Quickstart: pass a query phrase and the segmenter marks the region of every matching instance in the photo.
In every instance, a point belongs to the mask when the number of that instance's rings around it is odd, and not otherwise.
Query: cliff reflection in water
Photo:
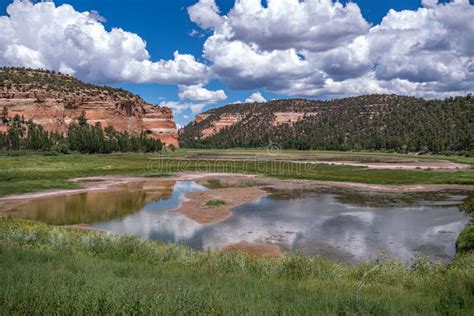
[[[12,209],[8,213],[16,217],[20,217],[28,219],[35,220],[54,225],[68,225],[84,223],[88,224],[120,218],[142,210],[144,206],[153,202],[165,199],[169,199],[172,195],[175,182],[174,180],[149,180],[145,182],[131,184],[119,187],[112,191],[95,191],[36,199],[28,201]]]

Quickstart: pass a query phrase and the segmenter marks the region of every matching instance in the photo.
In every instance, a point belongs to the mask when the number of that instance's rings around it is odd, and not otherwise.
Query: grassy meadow
[[[18,219],[0,217],[0,315],[20,314],[296,314],[347,315],[474,315],[474,232],[471,224],[463,233],[458,241],[459,252],[454,261],[446,266],[420,257],[409,267],[394,261],[380,260],[352,266],[318,257],[309,258],[292,252],[277,258],[264,258],[238,253],[195,251],[183,246],[116,236],[108,234],[49,225]],[[181,150],[160,156],[147,154],[75,155],[52,156],[36,155],[0,156],[0,196],[48,189],[75,188],[76,184],[69,182],[71,178],[100,175],[135,175],[157,177],[181,171],[256,173],[272,177],[391,184],[436,183],[474,184],[474,170],[444,171],[424,170],[380,170],[330,165],[304,165],[285,161],[299,158],[380,162],[443,159],[474,165],[474,159],[465,157],[418,157],[394,154],[319,152],[297,152],[285,151],[270,155],[264,150]],[[472,203],[465,204],[466,212],[472,212]],[[208,202],[219,206],[219,200]]]
[[[70,178],[100,175],[124,175],[161,176],[180,171],[225,172],[260,174],[271,177],[369,183],[376,184],[416,184],[420,183],[441,184],[474,184],[474,170],[441,171],[429,170],[379,170],[348,166],[304,164],[288,162],[304,157],[308,159],[341,160],[380,162],[399,162],[440,159],[463,163],[474,166],[474,158],[453,156],[427,156],[420,157],[409,155],[374,153],[309,152],[282,151],[276,154],[270,154],[265,150],[182,150],[161,155],[133,153],[127,154],[93,155],[81,155],[77,154],[53,156],[35,155],[0,156],[0,196],[4,195],[50,189],[70,189],[78,186],[68,181]]]
[[[396,262],[380,260],[356,266],[350,266],[321,258],[309,258],[296,254],[288,254],[280,258],[259,258],[237,253],[218,253],[193,251],[185,247],[140,240],[133,237],[120,237],[95,232],[79,231],[15,219],[1,219],[0,224],[0,266],[9,268],[0,269],[0,314],[152,314],[163,313],[200,314],[318,314],[331,315],[360,314],[387,315],[414,314],[471,315],[474,310],[474,253],[460,254],[453,263],[446,267],[420,259],[410,268]]]

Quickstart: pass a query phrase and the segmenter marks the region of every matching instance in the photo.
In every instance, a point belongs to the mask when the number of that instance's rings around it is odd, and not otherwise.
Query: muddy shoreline
[[[372,162],[363,163],[365,162],[343,161],[300,161],[297,160],[289,162],[296,163],[303,163],[318,164],[333,165],[344,166],[361,167],[370,169],[374,169],[403,170],[418,170],[416,169],[425,170],[466,170],[471,168],[470,165],[465,164],[461,164],[448,161],[437,161],[429,162],[431,161],[411,162],[400,162],[388,163],[376,162],[370,163]]]
[[[25,200],[62,195],[75,194],[94,191],[104,191],[118,189],[123,185],[145,181],[150,178],[140,177],[118,176],[96,176],[92,177],[76,178],[69,180],[70,182],[78,184],[81,187],[77,189],[56,189],[34,192],[21,194],[17,194],[0,197],[0,201]]]
[[[122,190],[125,185],[150,181],[163,180],[186,181],[195,181],[202,184],[209,180],[222,180],[230,183],[240,181],[257,182],[280,189],[283,189],[295,186],[307,188],[314,187],[324,187],[347,188],[361,191],[370,192],[402,193],[407,192],[433,192],[445,190],[457,190],[474,191],[474,185],[446,184],[402,184],[398,185],[382,184],[373,184],[348,182],[289,179],[280,179],[251,174],[214,173],[186,172],[160,178],[135,177],[127,176],[99,176],[70,179],[71,182],[79,184],[81,188],[75,189],[57,189],[20,194],[9,195],[0,197],[0,202],[9,202],[34,199],[62,195],[76,194],[94,191]],[[251,188],[258,188],[257,185]]]
[[[231,209],[242,204],[256,201],[263,197],[267,196],[269,193],[258,187],[248,187],[244,188],[236,187],[230,187],[228,188],[212,189],[207,191],[187,193],[185,195],[185,199],[175,211],[180,213],[200,224],[215,224],[224,221],[232,216]],[[223,205],[211,206],[207,204],[208,202],[217,200],[222,201]]]
[[[81,187],[77,189],[67,190],[61,189],[6,196],[0,198],[0,217],[12,215],[10,211],[28,201],[49,197],[79,194],[87,192],[107,192],[127,190],[127,186],[133,184],[145,184],[157,181],[193,181],[206,187],[210,181],[217,180],[225,186],[221,188],[211,188],[206,191],[185,193],[185,200],[174,210],[199,224],[215,224],[224,221],[232,216],[231,208],[247,203],[256,202],[261,198],[269,195],[267,188],[282,190],[289,189],[308,190],[320,188],[342,188],[364,192],[399,193],[428,192],[435,192],[445,190],[451,190],[474,191],[474,185],[430,184],[400,185],[388,185],[330,181],[279,179],[250,174],[208,173],[189,172],[185,173],[178,173],[167,177],[155,178],[120,176],[98,176],[72,179],[71,182],[78,183]],[[220,200],[224,204],[215,206],[206,205],[210,200]]]
[[[172,212],[176,212],[201,225],[211,225],[223,222],[232,216],[232,209],[243,204],[256,202],[260,199],[269,195],[272,189],[281,190],[289,189],[306,190],[321,188],[344,188],[361,192],[411,193],[416,192],[432,192],[448,190],[474,191],[474,185],[436,185],[428,184],[406,185],[385,185],[345,182],[308,180],[278,179],[249,174],[207,173],[189,172],[187,173],[178,173],[168,177],[156,178],[119,176],[89,177],[72,179],[71,181],[80,185],[80,189],[66,190],[53,190],[8,196],[0,198],[0,217],[12,215],[10,209],[20,206],[27,201],[57,196],[78,194],[88,192],[119,192],[130,190],[130,185],[139,186],[143,190],[154,191],[161,182],[192,181],[210,188],[208,190],[185,193],[184,198],[178,207],[168,210]],[[241,251],[252,255],[275,256],[281,255],[282,249],[277,245],[265,243],[256,240],[252,242],[243,241],[223,246],[216,250],[225,252],[230,251]],[[76,224],[63,226],[74,230],[93,231],[99,231],[87,224],[80,222]],[[208,203],[218,200],[223,203],[216,205]],[[218,186],[211,186],[212,181],[218,181]]]

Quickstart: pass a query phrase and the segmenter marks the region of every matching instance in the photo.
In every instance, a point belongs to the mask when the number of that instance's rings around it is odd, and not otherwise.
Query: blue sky
[[[54,1],[56,7],[69,3],[77,12],[96,11],[105,19],[98,19],[108,32],[113,28],[120,28],[127,32],[136,34],[144,41],[151,61],[164,60],[173,60],[174,52],[193,55],[197,62],[209,67],[213,75],[200,83],[209,91],[224,90],[227,99],[208,103],[198,108],[205,110],[228,103],[245,100],[253,93],[259,91],[267,100],[291,97],[327,98],[371,92],[359,87],[372,85],[366,62],[359,67],[349,67],[348,64],[354,64],[354,58],[350,57],[349,62],[339,61],[341,54],[333,52],[343,49],[358,36],[368,34],[371,28],[377,27],[391,9],[396,11],[409,10],[414,12],[422,6],[421,1],[409,0],[386,0],[382,1],[354,0],[369,26],[359,26],[362,30],[338,46],[332,46],[325,51],[308,49],[289,42],[287,47],[265,48],[268,43],[255,41],[259,50],[278,53],[293,50],[301,58],[300,63],[310,61],[316,73],[321,67],[322,78],[309,75],[302,79],[301,84],[291,86],[277,77],[274,83],[268,74],[263,75],[253,74],[254,83],[246,84],[245,69],[230,68],[223,69],[226,65],[219,65],[216,57],[207,58],[203,53],[203,46],[210,37],[219,33],[217,28],[204,28],[191,20],[188,8],[199,0],[70,0],[66,1]],[[435,78],[443,62],[436,60],[440,65],[434,70],[424,67],[414,73],[400,72],[394,75],[387,72],[391,65],[385,68],[379,67],[375,73],[381,90],[427,97],[438,97],[448,93],[462,93],[473,89],[471,85],[464,86],[458,82],[454,78],[448,82]],[[149,102],[156,104],[169,102],[186,103],[180,110],[178,105],[175,114],[177,123],[184,125],[192,119],[195,113],[189,108],[189,104],[203,102],[194,100],[180,100],[178,96],[178,85],[173,82],[165,84],[159,80],[149,80],[145,83],[141,80],[121,80],[110,79],[105,75],[105,83],[122,87],[139,95]],[[234,0],[215,0],[220,16],[226,15],[234,6]],[[30,61],[23,59],[0,58],[0,64],[11,65],[28,66]],[[467,50],[459,49],[465,55],[461,56],[459,51],[453,52],[453,56],[459,56],[460,62],[472,61],[471,44]],[[321,62],[331,61],[343,74],[342,79],[336,73],[332,74]],[[419,92],[407,90],[401,80],[420,84]],[[7,7],[12,1],[1,0],[0,5],[0,15],[7,16]],[[446,10],[445,16],[450,13],[440,4],[423,5],[434,10]],[[381,57],[370,61],[373,69],[383,62]],[[78,76],[87,81],[103,82],[104,79],[93,80],[89,75],[80,76],[78,71]],[[225,77],[232,76],[232,71],[241,71],[241,78],[237,79]],[[346,83],[356,85],[351,91],[345,91],[343,87]],[[425,24],[422,31],[427,32],[426,43],[436,36],[430,36]],[[275,76],[295,76],[277,70]],[[406,23],[416,25],[417,17],[412,17]],[[242,42],[253,46],[247,38],[244,33]],[[48,61],[41,65],[57,65],[60,63]],[[472,1],[469,2],[464,9],[472,10]],[[464,26],[450,26],[440,17],[447,28]],[[396,66],[401,67],[405,61],[399,60]],[[450,62],[449,66],[455,70],[457,66]],[[354,78],[365,78],[359,81],[354,84]],[[463,42],[467,39],[461,38],[455,43]],[[359,74],[353,75],[344,76],[352,72]],[[378,38],[371,41],[379,44]],[[469,10],[468,17],[474,18]],[[199,35],[190,36],[192,31]],[[254,68],[260,65],[254,64],[250,66]],[[333,85],[324,89],[323,85]],[[3,49],[0,43],[0,56]],[[319,80],[324,83],[313,84]],[[457,45],[451,44],[451,50]],[[240,56],[244,61],[247,56]],[[268,6],[264,0],[263,7]],[[267,23],[277,23],[273,20]],[[301,86],[311,86],[306,89]],[[381,82],[387,78],[391,80]],[[343,36],[338,33],[334,36]],[[450,32],[451,36],[457,35]],[[340,1],[344,4],[348,1]]]

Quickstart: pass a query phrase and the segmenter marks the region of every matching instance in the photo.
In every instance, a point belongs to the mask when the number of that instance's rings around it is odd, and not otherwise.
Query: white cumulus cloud
[[[247,103],[262,103],[267,102],[267,101],[259,91],[253,93],[244,101]]]
[[[187,110],[191,110],[192,114],[197,114],[201,112],[207,104],[201,103],[192,103],[173,101],[164,101],[159,104],[159,106],[172,108],[174,114],[180,114],[184,111]]]
[[[208,104],[219,102],[227,99],[227,95],[225,94],[224,90],[220,90],[212,91],[205,88],[200,84],[198,85],[193,85],[189,86],[179,85],[179,92],[178,97],[179,95],[180,100],[188,100],[200,102]]]
[[[188,13],[191,20],[204,29],[212,29],[217,27],[223,23],[223,17],[220,16],[220,11],[214,0],[201,0],[188,8]]]
[[[292,48],[313,51],[324,51],[349,42],[355,37],[364,33],[369,29],[370,25],[363,17],[358,6],[350,2],[346,5],[330,0],[268,0],[265,8],[259,0],[237,0],[233,8],[227,15],[227,22],[232,30],[232,39],[257,44],[261,50],[285,49]],[[206,2],[205,0],[199,2]]]
[[[263,89],[287,95],[300,96],[337,97],[370,93],[397,93],[431,98],[465,94],[474,91],[474,6],[467,0],[456,0],[444,3],[434,0],[422,0],[422,7],[416,10],[389,11],[380,24],[371,26],[363,17],[357,4],[350,2],[344,5],[337,1],[329,0],[268,0],[265,7],[260,0],[237,0],[230,12],[217,18],[219,10],[214,1],[201,0],[195,5],[209,8],[212,13],[214,24],[197,22],[202,28],[214,30],[204,45],[204,57],[210,61],[211,70],[216,77],[234,89]]]
[[[107,31],[102,24],[103,19],[96,11],[86,12],[77,12],[72,6],[65,4],[57,6],[52,2],[43,2],[35,3],[16,0],[7,7],[7,16],[0,16],[0,65],[9,66],[19,66],[52,69],[71,74],[88,81],[95,82],[121,82],[125,81],[179,84],[199,84],[207,81],[209,74],[209,70],[207,66],[197,61],[194,56],[175,52],[173,60],[152,61],[146,47],[145,41],[136,34],[117,28]]]

